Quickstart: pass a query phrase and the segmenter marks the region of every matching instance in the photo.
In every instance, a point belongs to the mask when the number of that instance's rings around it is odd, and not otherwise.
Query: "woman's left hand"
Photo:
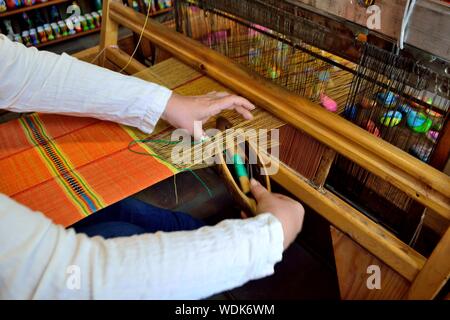
[[[242,115],[245,119],[249,120],[253,118],[250,110],[254,110],[255,106],[245,98],[225,92],[212,92],[201,96],[184,96],[173,93],[167,104],[166,108],[161,118],[177,128],[181,128],[187,130],[189,134],[193,135],[195,140],[199,140],[206,135],[201,127],[209,118],[218,114],[223,110],[228,109],[233,109]]]

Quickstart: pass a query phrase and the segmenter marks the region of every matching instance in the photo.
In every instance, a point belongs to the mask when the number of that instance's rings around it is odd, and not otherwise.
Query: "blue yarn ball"
[[[378,101],[384,105],[384,106],[389,107],[394,105],[397,98],[396,98],[395,94],[389,91],[385,93],[383,92],[378,93],[377,96]]]

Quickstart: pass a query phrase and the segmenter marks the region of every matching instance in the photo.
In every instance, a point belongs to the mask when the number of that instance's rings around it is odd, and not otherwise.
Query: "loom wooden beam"
[[[433,251],[422,270],[414,280],[407,295],[407,299],[416,300],[433,299],[447,282],[450,277],[450,229],[449,227],[441,240]]]
[[[325,190],[318,191],[303,177],[283,164],[280,164],[280,168],[278,173],[272,177],[276,182],[280,184],[291,193],[300,199],[313,209],[318,212],[334,225],[353,239],[409,281],[413,281],[424,265],[426,261],[424,257],[408,246],[382,227],[371,220],[333,194]]]
[[[368,132],[332,113],[327,112],[317,105],[306,99],[300,97],[246,70],[228,58],[206,47],[199,43],[165,27],[161,24],[150,19],[143,31],[144,37],[173,54],[177,58],[189,65],[207,74],[236,92],[246,97],[265,108],[283,120],[302,130],[368,170],[402,190],[419,202],[432,209],[447,220],[450,220],[450,177],[436,170],[385,141],[376,138]],[[109,6],[109,15],[111,19],[135,32],[141,32],[145,17],[131,9],[112,1]]]
[[[119,24],[110,18],[110,9],[109,4],[113,2],[119,0],[103,0],[102,7],[102,26],[100,36],[100,45],[99,49],[101,54],[99,58],[99,65],[104,66],[107,58],[104,50],[109,47],[113,46],[117,46],[118,40]]]
[[[144,70],[148,68],[148,67],[133,58],[125,52],[118,48],[107,47],[105,50],[105,55],[107,59],[116,65],[121,68],[125,67],[124,71],[129,74],[133,74]],[[128,60],[130,62],[127,67]]]

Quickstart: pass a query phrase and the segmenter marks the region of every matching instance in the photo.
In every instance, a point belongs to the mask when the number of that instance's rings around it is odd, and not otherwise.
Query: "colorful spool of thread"
[[[321,93],[320,96],[320,102],[323,107],[327,110],[331,112],[336,112],[338,108],[338,106],[336,102],[325,94]]]
[[[388,111],[381,117],[380,122],[384,125],[389,127],[393,127],[398,125],[401,122],[402,118],[402,114],[398,111]]]
[[[408,126],[415,132],[420,133],[424,133],[428,132],[431,128],[433,123],[431,119],[429,118],[424,114],[413,110],[408,114],[407,121]]]
[[[0,13],[3,12],[4,12],[8,9],[7,8],[5,0],[0,0]]]
[[[385,93],[383,92],[381,92],[377,94],[377,100],[384,106],[389,108],[394,107],[397,98],[394,93],[393,93],[389,91]]]
[[[245,163],[239,154],[235,153],[233,157],[234,164],[236,176],[238,177],[241,188],[244,193],[246,193],[250,192],[250,182],[249,177],[247,171],[245,167]]]

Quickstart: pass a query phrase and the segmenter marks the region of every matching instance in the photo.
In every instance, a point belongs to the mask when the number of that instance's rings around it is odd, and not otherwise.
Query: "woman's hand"
[[[251,191],[257,203],[257,214],[266,213],[272,213],[281,223],[283,228],[284,238],[284,248],[286,249],[295,239],[301,230],[302,228],[304,216],[304,208],[300,203],[286,196],[275,193],[271,193],[258,182],[252,178],[251,183]]]
[[[173,93],[161,118],[177,128],[185,129],[193,136],[195,140],[200,140],[205,134],[201,127],[209,118],[218,114],[223,110],[228,109],[234,109],[243,116],[247,120],[252,119],[252,115],[250,111],[256,107],[246,99],[226,92],[212,92],[202,96],[183,96]],[[198,128],[193,127],[195,122]]]

